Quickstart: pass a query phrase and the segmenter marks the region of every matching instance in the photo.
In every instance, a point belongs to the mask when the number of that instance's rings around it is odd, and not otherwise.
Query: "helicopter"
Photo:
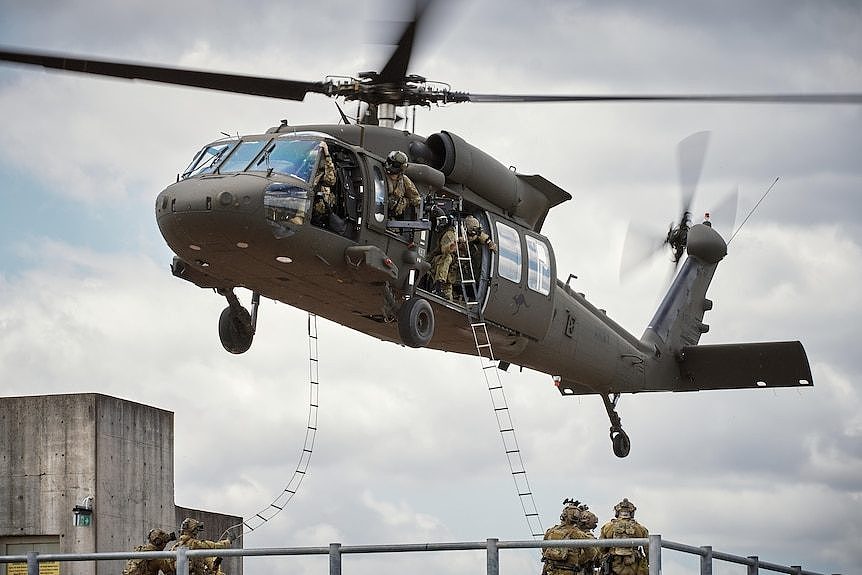
[[[173,275],[224,296],[228,304],[219,319],[219,337],[229,353],[244,353],[252,344],[261,297],[280,301],[380,339],[409,346],[472,354],[477,353],[469,323],[475,314],[486,323],[500,368],[517,365],[553,375],[562,395],[600,394],[611,422],[611,440],[616,456],[626,457],[631,445],[616,409],[621,394],[654,391],[684,391],[812,385],[811,370],[799,341],[700,346],[699,340],[709,327],[702,320],[712,304],[705,295],[718,264],[726,255],[726,242],[712,227],[685,214],[667,236],[681,269],[642,336],[634,337],[559,277],[553,247],[541,230],[549,211],[572,198],[569,193],[540,176],[517,173],[453,132],[443,131],[424,137],[394,127],[399,107],[454,103],[583,101],[773,101],[859,103],[859,95],[576,96],[468,94],[408,73],[414,33],[421,20],[424,6],[405,28],[393,54],[379,71],[310,82],[251,77],[1,49],[0,60],[69,71],[298,100],[311,93],[364,104],[368,111],[354,124],[342,113],[343,123],[296,126],[283,122],[259,134],[230,137],[204,145],[177,179],[155,198],[156,220],[174,254]],[[437,295],[427,278],[441,231],[431,215],[434,205],[448,213],[446,224],[460,229],[468,215],[477,219],[498,249],[483,246],[469,256],[475,279],[471,287],[461,281],[461,302]],[[389,209],[386,159],[392,151],[402,151],[410,160],[405,172],[419,190],[422,203],[405,218],[394,218]],[[325,222],[313,221],[314,178],[328,153],[336,173],[334,209]],[[234,291],[241,286],[252,291],[251,311],[243,307]]]

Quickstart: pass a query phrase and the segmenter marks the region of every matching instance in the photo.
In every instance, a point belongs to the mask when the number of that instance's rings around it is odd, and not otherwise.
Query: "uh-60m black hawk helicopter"
[[[678,259],[687,252],[676,277],[641,338],[633,336],[559,278],[552,245],[540,232],[549,211],[572,196],[540,175],[518,174],[454,133],[442,131],[426,137],[393,128],[399,107],[447,103],[657,101],[862,103],[860,94],[736,95],[479,95],[455,91],[406,72],[423,6],[404,29],[394,51],[381,71],[311,82],[236,75],[1,49],[0,60],[61,70],[295,100],[312,93],[362,103],[368,111],[354,124],[341,112],[343,124],[295,126],[283,122],[261,134],[225,138],[205,146],[176,180],[157,196],[155,210],[159,228],[174,253],[173,275],[226,296],[228,305],[219,319],[219,334],[226,350],[239,354],[251,347],[260,297],[277,300],[386,341],[467,354],[491,346],[501,368],[514,364],[552,375],[562,395],[600,394],[609,416],[614,453],[626,457],[631,446],[615,407],[622,393],[801,386],[813,383],[807,357],[799,341],[698,346],[705,314],[713,305],[705,295],[717,266],[726,254],[726,242],[707,222],[691,224],[687,206],[665,241]],[[436,293],[429,278],[430,263],[443,228],[453,225],[462,236],[466,217],[476,218],[495,245],[462,244],[454,258],[460,272],[453,301]],[[397,218],[390,211],[386,159],[393,150],[405,153],[409,162],[406,172],[420,192],[421,204]],[[326,161],[320,144],[324,141],[335,172],[331,213],[314,218],[315,176]],[[233,292],[239,286],[253,292],[250,314]],[[487,330],[487,343],[476,339],[476,324]]]

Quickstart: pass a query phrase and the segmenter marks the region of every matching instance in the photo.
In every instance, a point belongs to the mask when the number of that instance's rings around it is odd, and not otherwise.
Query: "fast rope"
[[[270,504],[241,523],[230,527],[222,534],[223,539],[233,530],[240,530],[239,538],[257,529],[277,515],[283,510],[297,492],[306,474],[311,457],[317,431],[318,421],[319,395],[318,366],[318,345],[316,315],[308,313],[309,370],[309,401],[306,432],[303,447],[296,468],[287,484],[281,492]]]

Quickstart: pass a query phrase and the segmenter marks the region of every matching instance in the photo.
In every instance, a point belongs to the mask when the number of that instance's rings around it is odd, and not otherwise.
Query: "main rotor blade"
[[[381,83],[400,84],[404,82],[412,53],[415,36],[424,15],[432,0],[416,0],[413,20],[407,23],[397,43],[394,51],[387,62],[379,73]]]
[[[682,196],[682,218],[686,212],[691,212],[691,205],[702,170],[710,134],[709,130],[692,134],[678,143],[678,163],[680,187]]]
[[[827,104],[862,104],[862,93],[809,93],[807,94],[732,94],[704,95],[506,95],[484,94],[463,94],[463,99],[477,103],[541,103],[564,102],[678,102],[749,103]]]
[[[307,93],[326,93],[322,82],[307,82],[252,76],[219,73],[159,66],[145,65],[127,62],[86,59],[57,54],[14,51],[0,49],[0,61],[40,66],[50,69],[134,80],[144,80],[165,84],[187,86],[228,92],[302,101]]]

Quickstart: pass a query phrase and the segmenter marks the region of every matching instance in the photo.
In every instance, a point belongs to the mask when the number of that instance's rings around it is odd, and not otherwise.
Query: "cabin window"
[[[182,175],[183,179],[199,175],[213,173],[216,166],[223,157],[236,145],[237,141],[226,141],[209,145],[196,154],[192,161]]]
[[[386,200],[387,190],[387,186],[381,167],[375,164],[373,167],[375,196],[374,204],[375,202],[374,217],[376,221],[382,223],[385,219]]]
[[[517,231],[511,227],[501,222],[496,222],[498,241],[498,275],[515,283],[519,283],[521,279],[522,260],[520,239]]]
[[[528,274],[527,283],[529,288],[547,296],[550,292],[550,284],[551,274],[549,252],[547,245],[542,241],[537,238],[530,236],[526,236],[526,241],[528,260]]]
[[[230,173],[244,171],[258,154],[267,142],[266,140],[260,140],[256,141],[244,141],[239,144],[219,168],[219,173]]]
[[[260,170],[269,170],[298,178],[310,184],[317,161],[318,151],[320,142],[316,140],[279,139],[267,146],[256,162],[249,169],[253,171]]]

